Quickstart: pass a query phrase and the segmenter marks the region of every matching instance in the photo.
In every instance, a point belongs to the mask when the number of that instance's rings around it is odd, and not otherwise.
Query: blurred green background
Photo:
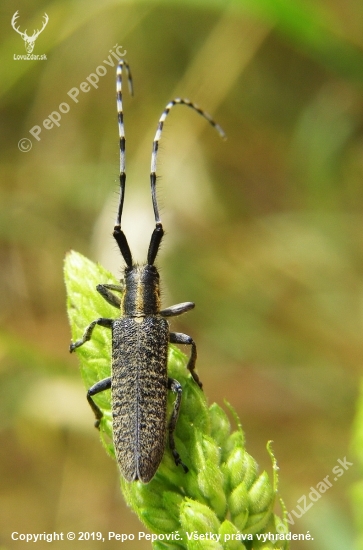
[[[102,63],[117,43],[125,50],[134,76],[135,98],[125,97],[128,176],[124,227],[137,260],[144,260],[153,224],[149,185],[150,152],[157,121],[167,101],[176,96],[188,97],[210,112],[226,131],[229,140],[222,142],[205,121],[187,109],[177,108],[167,120],[160,149],[158,190],[166,236],[158,262],[162,272],[164,306],[192,299],[197,309],[172,323],[173,329],[191,334],[199,347],[198,369],[210,402],[227,400],[238,410],[247,438],[247,448],[263,468],[271,469],[264,443],[272,438],[280,469],[280,488],[289,512],[328,474],[334,486],[292,528],[295,533],[310,531],[315,540],[308,544],[312,550],[352,548],[355,532],[350,502],[351,485],[361,477],[350,444],[363,356],[363,3],[358,0],[320,0],[313,2],[292,0],[96,1],[2,1],[0,9],[1,172],[0,371],[0,545],[4,548],[22,548],[24,544],[10,541],[10,532],[112,531],[134,533],[144,529],[122,502],[116,465],[107,457],[99,443],[78,371],[77,359],[68,354],[70,336],[66,315],[62,267],[65,253],[73,248],[122,276],[122,262],[111,235],[117,205],[118,142],[115,100],[115,70]],[[9,23],[18,9],[20,30],[39,29],[45,11],[50,21],[35,43],[34,54],[47,54],[47,61],[14,61],[14,55],[25,55],[24,43]],[[55,128],[42,131],[39,142],[28,131],[45,120],[64,101],[71,107]],[[108,71],[88,93],[81,92],[76,105],[67,94],[102,64]],[[339,480],[332,481],[332,468],[344,457],[353,464]],[[34,142],[30,152],[21,152],[16,144],[25,136]],[[122,548],[149,548],[151,543],[128,542]],[[105,546],[95,542],[86,544],[95,549]],[[291,548],[302,549],[305,543],[295,542]],[[120,543],[108,543],[107,548],[118,548]]]

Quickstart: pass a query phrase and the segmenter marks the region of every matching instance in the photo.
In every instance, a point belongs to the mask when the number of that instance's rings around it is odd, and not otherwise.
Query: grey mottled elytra
[[[121,222],[126,182],[125,163],[125,139],[122,97],[122,72],[126,68],[130,93],[132,94],[132,79],[128,63],[122,59],[118,64],[116,82],[120,156],[120,200],[113,234],[125,262],[124,277],[121,285],[99,284],[96,289],[108,303],[121,310],[120,317],[116,319],[99,318],[91,322],[80,339],[70,345],[71,352],[91,339],[92,333],[96,325],[112,329],[112,363],[111,376],[94,384],[87,392],[87,398],[96,418],[95,426],[99,428],[103,413],[92,398],[97,394],[111,387],[113,426],[113,437],[117,461],[122,474],[127,481],[139,480],[147,484],[156,473],[164,453],[166,435],[168,434],[169,445],[176,465],[181,465],[186,473],[189,469],[182,461],[176,449],[173,434],[178,418],[182,395],[182,387],[178,381],[167,376],[167,356],[169,343],[191,345],[191,352],[187,366],[196,384],[203,388],[195,369],[197,352],[194,340],[189,335],[169,331],[168,317],[180,315],[194,308],[194,302],[185,302],[161,310],[159,273],[154,264],[164,232],[159,215],[156,193],[156,167],[158,146],[165,120],[174,105],[186,105],[202,116],[224,137],[224,132],[209,115],[187,99],[176,98],[168,103],[159,120],[152,148],[150,181],[155,223],[148,250],[147,261],[144,265],[134,264],[126,237],[121,228]],[[170,389],[176,396],[171,417],[167,422],[167,393]],[[121,293],[121,297],[111,291]]]

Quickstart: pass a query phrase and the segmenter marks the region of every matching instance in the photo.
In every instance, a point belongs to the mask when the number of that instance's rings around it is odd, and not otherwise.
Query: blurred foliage
[[[72,248],[101,263],[119,277],[123,266],[110,235],[117,206],[118,149],[114,68],[99,80],[99,88],[81,93],[77,105],[66,94],[100,66],[117,43],[125,48],[134,75],[135,97],[125,97],[128,184],[125,203],[125,231],[137,258],[143,260],[153,224],[148,175],[152,140],[158,118],[166,102],[174,96],[187,96],[209,111],[224,128],[229,140],[222,144],[203,120],[176,112],[171,115],[160,146],[159,193],[167,235],[160,257],[165,304],[195,300],[197,308],[172,326],[191,334],[198,344],[198,368],[210,399],[219,402],[225,397],[233,404],[242,420],[251,454],[267,469],[263,443],[272,437],[283,475],[281,485],[288,511],[332,470],[338,459],[349,458],[348,448],[363,359],[362,331],[363,321],[363,94],[363,7],[360,1],[235,0],[144,2],[134,0],[90,1],[3,0],[1,7],[0,84],[1,116],[0,258],[1,356],[0,546],[17,547],[8,537],[13,530],[34,532],[71,530],[137,532],[140,524],[125,508],[118,490],[116,467],[100,450],[74,359],[68,353],[69,336],[61,269],[65,252]],[[311,550],[352,548],[354,536],[347,489],[362,474],[353,466],[294,526],[297,533],[308,529],[314,535]],[[25,54],[24,43],[9,23],[18,9],[20,29],[38,29],[45,11],[50,23],[36,41],[34,54],[47,54],[47,61],[20,61],[13,56]],[[28,131],[45,120],[64,101],[71,106],[56,128],[42,131],[39,142]],[[20,152],[16,144],[26,136],[34,142],[30,152]]]
[[[357,462],[357,466],[359,469],[359,480],[354,485],[352,489],[352,496],[357,529],[358,533],[357,538],[357,550],[363,550],[363,517],[362,513],[363,507],[363,384],[361,382],[360,393],[358,400],[357,412],[354,424],[354,428],[352,446],[353,455]]]

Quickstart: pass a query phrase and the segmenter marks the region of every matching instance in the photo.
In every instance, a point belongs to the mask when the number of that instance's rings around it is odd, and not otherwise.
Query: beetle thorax
[[[128,316],[142,317],[148,315],[153,315],[159,313],[160,309],[160,290],[159,275],[155,266],[151,265],[135,265],[125,269],[125,290],[122,301],[122,307],[123,315]]]

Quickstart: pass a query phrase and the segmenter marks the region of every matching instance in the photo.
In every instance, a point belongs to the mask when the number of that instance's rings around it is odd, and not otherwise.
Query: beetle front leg
[[[173,411],[169,423],[168,427],[169,439],[169,446],[173,456],[176,466],[181,465],[183,468],[185,473],[189,472],[188,468],[182,461],[179,454],[176,449],[173,433],[174,433],[179,414],[181,404],[182,394],[182,389],[181,384],[176,380],[168,377],[168,389],[176,393],[176,398],[174,404]]]
[[[113,323],[113,319],[103,318],[98,318],[88,325],[81,339],[80,339],[75,342],[70,344],[70,348],[69,349],[71,353],[76,349],[91,339],[92,333],[96,325],[102,326],[108,328],[112,328]]]
[[[100,422],[103,415],[102,411],[96,404],[91,397],[103,391],[111,388],[111,377],[107,378],[102,380],[94,384],[87,392],[87,399],[94,413],[96,418],[95,427],[99,429]]]
[[[177,304],[164,309],[160,311],[160,315],[164,317],[178,316],[189,311],[195,307],[195,304],[192,302],[182,302],[184,303]]]
[[[111,284],[98,284],[96,289],[107,302],[111,305],[120,309],[121,301],[120,297],[113,294],[112,290],[119,292],[124,292],[124,285],[120,284],[121,285]]]
[[[198,376],[195,371],[195,365],[197,356],[197,352],[196,345],[193,339],[189,336],[185,334],[181,333],[177,333],[171,332],[170,335],[170,343],[190,345],[191,347],[191,354],[188,362],[187,367],[196,383],[198,384],[202,390],[202,384]]]

